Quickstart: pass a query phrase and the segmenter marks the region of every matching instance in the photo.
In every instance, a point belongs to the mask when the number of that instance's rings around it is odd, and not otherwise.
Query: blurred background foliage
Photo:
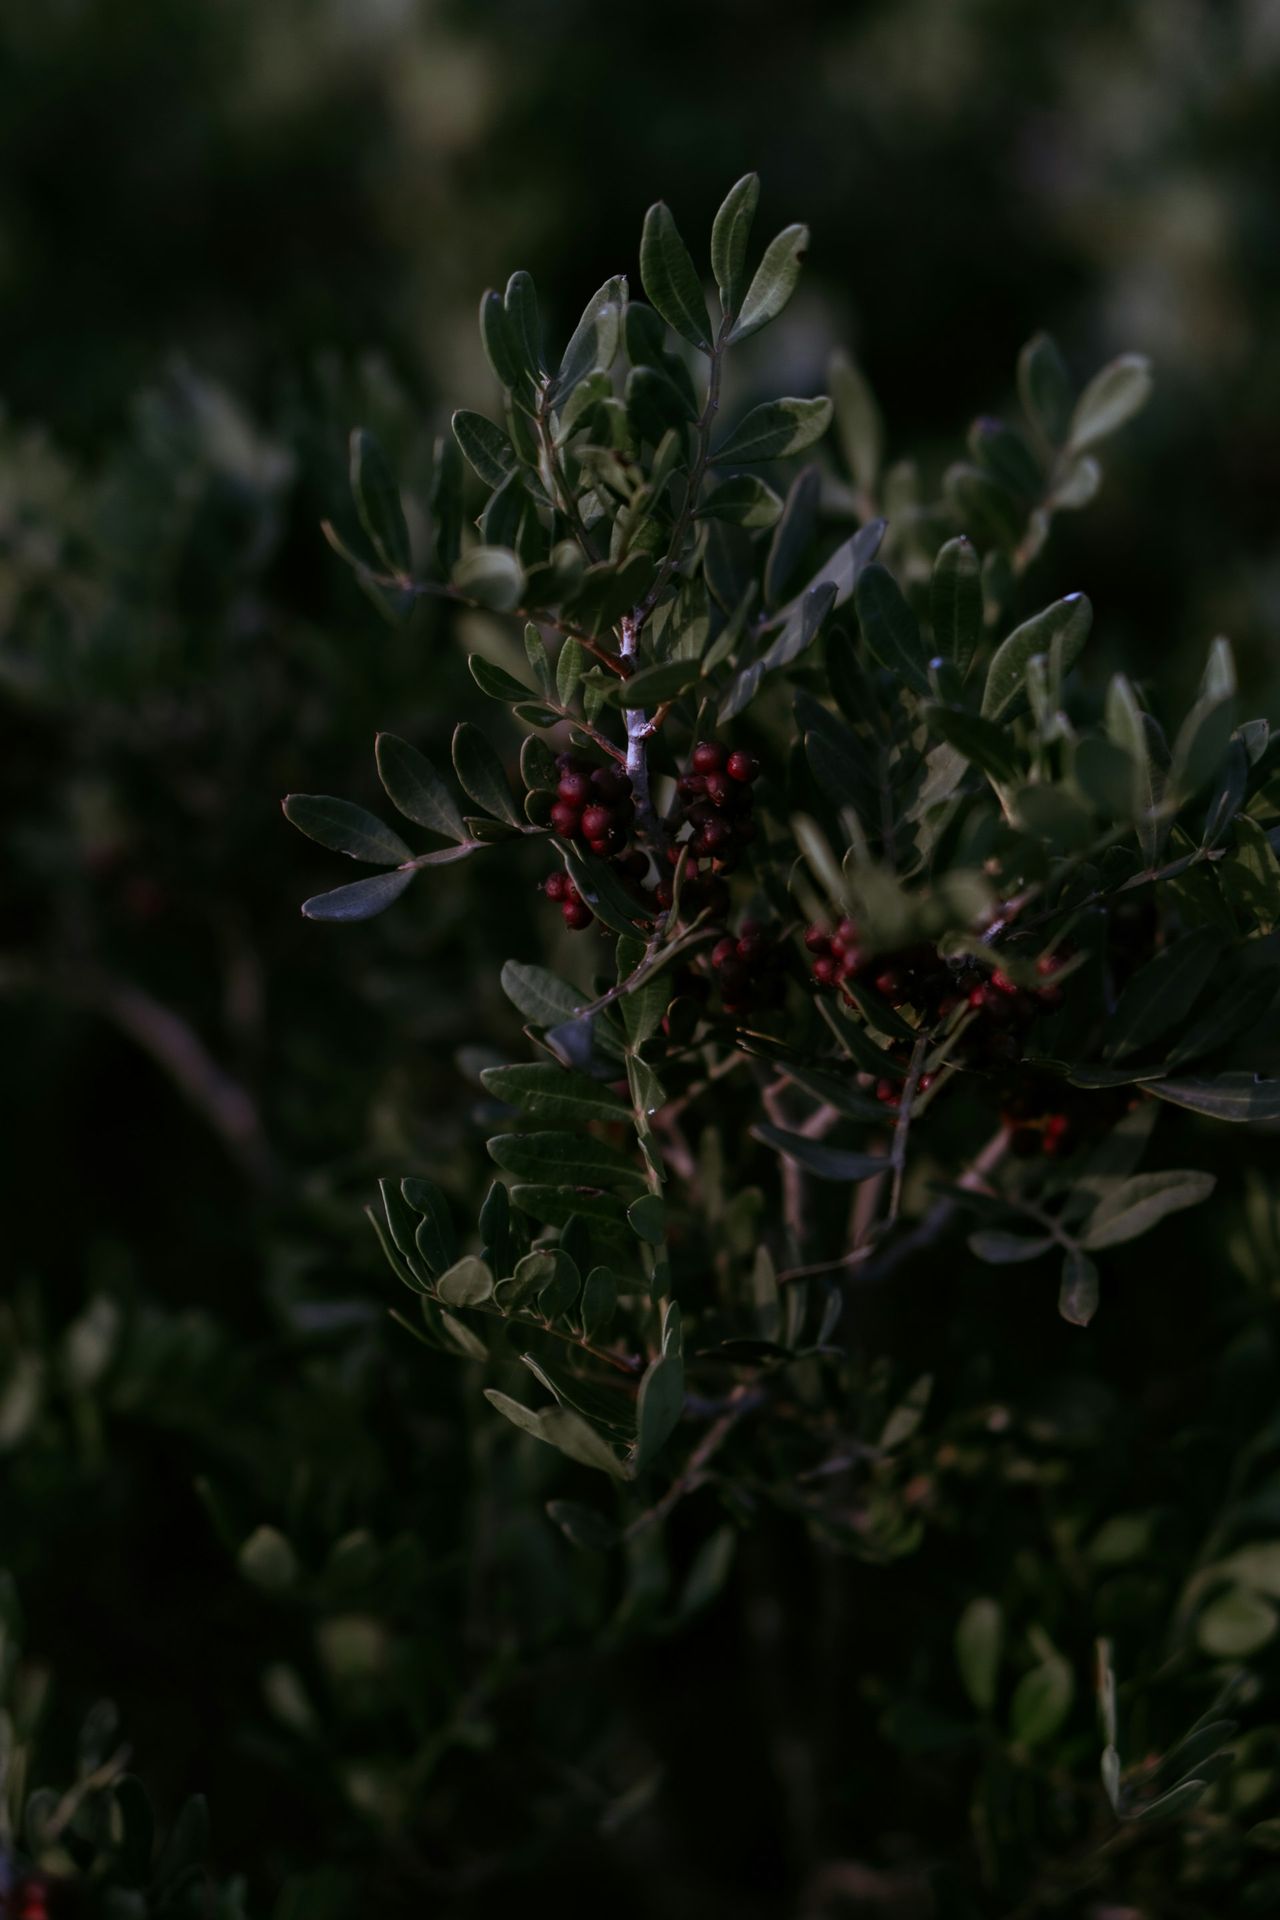
[[[1099,611],[1092,685],[1119,663],[1189,694],[1213,632],[1231,634],[1253,710],[1277,711],[1280,604],[1280,15],[1269,0],[1101,0],[1057,10],[1002,0],[713,0],[614,13],[573,0],[56,0],[0,12],[0,755],[5,881],[0,896],[6,1279],[0,1310],[0,1553],[24,1598],[28,1655],[49,1671],[42,1767],[65,1772],[85,1704],[109,1690],[162,1812],[208,1789],[219,1860],[246,1873],[250,1912],[311,1920],[358,1911],[490,1913],[555,1864],[613,1914],[912,1912],[921,1855],[993,1859],[1012,1796],[1043,1796],[1046,1847],[1076,1844],[1046,1778],[1004,1777],[999,1742],[966,1726],[945,1619],[919,1612],[937,1590],[996,1595],[1020,1634],[1035,1623],[1085,1676],[1094,1632],[1113,1632],[1133,1662],[1167,1631],[1196,1558],[1277,1523],[1275,1233],[1265,1193],[1232,1188],[1233,1227],[1164,1229],[1162,1264],[1083,1335],[989,1272],[959,1296],[933,1281],[875,1339],[948,1383],[900,1475],[859,1522],[888,1568],[806,1557],[779,1520],[743,1540],[730,1587],[649,1554],[618,1578],[552,1533],[539,1506],[560,1483],[387,1322],[385,1276],[359,1213],[376,1172],[424,1170],[459,1195],[481,1177],[462,1042],[499,1047],[516,1035],[496,962],[540,953],[532,869],[500,887],[453,876],[424,905],[349,932],[304,926],[295,903],[333,876],[278,816],[290,787],[369,796],[371,733],[387,725],[436,753],[473,696],[458,635],[434,609],[387,629],[318,537],[321,516],[346,517],[346,432],[372,425],[421,496],[447,409],[491,399],[474,325],[480,289],[530,267],[558,336],[606,274],[630,270],[644,206],[661,194],[696,233],[740,172],[763,174],[762,230],[804,217],[815,235],[801,294],[770,338],[775,387],[812,391],[835,340],[855,350],[885,410],[891,451],[943,461],[974,414],[1003,406],[1020,343],[1046,325],[1081,373],[1123,348],[1153,356],[1158,397],[1117,453],[1100,505],[1067,526],[1035,583],[1039,601],[1085,586]],[[1203,1913],[1242,1875],[1232,1820],[1194,1866],[1183,1911]],[[1156,1752],[1207,1704],[1176,1660],[1141,1736]],[[1265,1803],[1280,1741],[1259,1707],[1246,1789]],[[902,1769],[859,1766],[859,1725]]]

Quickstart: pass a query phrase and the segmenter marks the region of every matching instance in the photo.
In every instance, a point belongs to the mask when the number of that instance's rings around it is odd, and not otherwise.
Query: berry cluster
[[[631,782],[626,774],[612,765],[595,766],[567,752],[555,761],[559,778],[550,816],[551,825],[561,838],[576,841],[597,856],[614,861],[625,879],[637,885],[648,873],[648,861],[640,851],[626,852],[635,816]],[[568,875],[558,869],[542,884],[546,897],[560,905],[563,921],[572,931],[590,927],[595,917]]]
[[[741,749],[730,751],[721,743],[706,739],[695,744],[687,770],[678,777],[676,815],[669,823],[673,838],[668,850],[669,863],[675,866],[687,848],[687,867],[682,889],[682,906],[691,913],[708,910],[714,914],[727,910],[729,892],[724,877],[737,869],[743,849],[756,837],[752,789],[761,769],[756,757]],[[663,879],[656,890],[657,904],[665,910],[673,903],[671,883]],[[688,835],[677,840],[687,824]]]
[[[832,928],[817,924],[809,926],[803,940],[812,957],[811,978],[820,989],[843,989],[847,980],[863,980],[894,1008],[910,1004],[932,1019],[945,1019],[962,1004],[1002,1025],[1024,1025],[1040,1013],[1061,1003],[1062,989],[1053,978],[1062,960],[1046,954],[1037,961],[1037,972],[1044,984],[1034,989],[1023,989],[1001,970],[986,974],[965,959],[951,963],[926,943],[869,958],[864,951],[856,923],[844,917]]]
[[[784,952],[778,940],[752,922],[744,922],[738,935],[725,934],[711,950],[710,962],[725,1014],[736,1017],[752,1011],[776,1009],[782,1004],[785,993]]]

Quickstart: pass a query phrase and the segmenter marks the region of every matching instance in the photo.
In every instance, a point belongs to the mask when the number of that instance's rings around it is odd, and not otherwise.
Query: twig
[[[661,1522],[680,1501],[696,1490],[706,1480],[711,1462],[740,1420],[766,1402],[768,1395],[761,1389],[744,1383],[732,1391],[727,1408],[712,1425],[689,1457],[685,1467],[660,1499],[627,1527],[625,1537],[630,1538]]]

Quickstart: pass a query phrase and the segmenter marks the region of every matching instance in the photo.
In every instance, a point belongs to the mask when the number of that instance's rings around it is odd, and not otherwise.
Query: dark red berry
[[[673,887],[666,880],[659,880],[654,889],[654,899],[660,908],[667,910],[672,906],[674,899]]]
[[[550,817],[553,828],[563,838],[572,838],[578,831],[580,819],[579,809],[563,801],[559,801],[551,807]]]
[[[812,970],[812,976],[815,982],[821,986],[829,986],[837,983],[839,972],[839,963],[833,955],[821,954],[815,960]]]
[[[751,783],[759,776],[760,764],[757,758],[748,752],[740,749],[730,753],[726,763],[726,771],[732,779],[741,783]]]
[[[808,927],[804,935],[804,944],[809,951],[816,953],[824,953],[830,950],[831,942],[831,936],[829,930],[816,923]]]
[[[732,936],[725,936],[720,939],[712,950],[710,958],[713,967],[719,969],[735,958],[737,954],[737,945]]]
[[[767,947],[763,937],[758,931],[753,930],[742,933],[736,944],[736,951],[739,958],[747,964],[755,964],[764,954]]]
[[[618,804],[631,795],[631,783],[629,777],[618,768],[611,766],[597,767],[591,774],[591,782],[599,799],[607,804]]]
[[[723,806],[732,791],[727,775],[717,771],[707,773],[705,786],[708,799],[716,806]]]
[[[934,1076],[928,1073],[922,1073],[919,1078],[917,1084],[917,1093],[926,1093],[933,1083]]]
[[[677,790],[681,798],[687,800],[694,799],[704,794],[706,789],[705,777],[698,774],[684,774],[677,780]]]
[[[1017,995],[1018,989],[1017,984],[1007,975],[1003,971],[997,970],[991,974],[990,985],[998,992],[1007,996]]]
[[[714,852],[728,845],[733,837],[733,830],[727,822],[719,819],[712,819],[700,828],[697,838],[709,852]]]
[[[1043,954],[1036,960],[1036,972],[1042,977],[1052,976],[1058,969],[1058,962],[1052,954]]]
[[[591,790],[591,782],[585,773],[575,768],[561,774],[557,790],[559,799],[576,807],[582,805],[586,800]]]
[[[725,762],[725,751],[722,745],[713,741],[701,741],[694,746],[690,763],[693,772],[700,774],[707,774],[721,771]]]
[[[562,917],[567,927],[573,930],[583,930],[591,924],[594,917],[589,907],[580,898],[564,902],[561,908]]]
[[[898,1089],[895,1083],[887,1079],[881,1079],[876,1083],[875,1096],[885,1106],[896,1107],[899,1103],[899,1096]]]
[[[611,809],[597,803],[586,806],[581,815],[581,829],[590,842],[605,838],[614,823],[614,815]]]
[[[887,999],[897,1001],[902,997],[903,983],[902,976],[895,970],[891,968],[883,971],[876,976],[874,984],[877,992]]]
[[[567,875],[562,871],[558,870],[547,877],[543,884],[543,891],[548,899],[557,902],[563,900],[566,896],[566,890],[570,884]]]

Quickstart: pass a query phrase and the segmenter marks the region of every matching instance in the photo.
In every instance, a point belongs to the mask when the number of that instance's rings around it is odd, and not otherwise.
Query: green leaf
[[[460,595],[480,606],[495,612],[510,612],[519,606],[524,591],[525,577],[523,568],[516,554],[506,547],[478,545],[464,552],[453,569],[452,585]]]
[[[307,836],[329,849],[368,864],[396,866],[413,859],[412,850],[394,831],[366,809],[341,799],[321,795],[289,794],[282,804],[286,818]]]
[[[746,285],[745,263],[749,238],[759,198],[760,184],[758,174],[748,173],[732,187],[715,216],[711,237],[710,258],[722,308],[726,315],[736,314],[742,300]]]
[[[579,1309],[583,1334],[588,1340],[596,1341],[607,1330],[616,1312],[618,1292],[617,1281],[611,1270],[603,1266],[596,1266],[590,1270],[584,1283]]]
[[[879,410],[870,387],[861,371],[844,352],[837,350],[831,357],[828,367],[828,381],[834,408],[836,433],[855,486],[866,495],[872,495],[878,479],[883,449],[883,428]]]
[[[463,455],[481,480],[491,488],[498,488],[517,467],[518,462],[509,438],[503,429],[479,413],[464,408],[454,412],[451,423],[456,442]]]
[[[1010,1712],[1010,1728],[1013,1738],[1023,1746],[1041,1745],[1056,1734],[1069,1714],[1074,1696],[1074,1677],[1066,1661],[1057,1655],[1047,1659],[1024,1675],[1014,1692]]]
[[[587,1187],[619,1185],[644,1186],[646,1176],[624,1153],[584,1132],[550,1131],[527,1134],[498,1135],[486,1143],[491,1157],[505,1171],[527,1181]]]
[[[637,1401],[637,1440],[634,1466],[637,1473],[646,1469],[674,1431],[683,1411],[684,1381],[683,1361],[677,1352],[664,1352],[651,1362],[641,1381]]]
[[[749,412],[711,457],[713,461],[759,461],[772,460],[801,450],[811,445],[825,433],[832,417],[832,403],[826,396],[811,399],[785,397],[759,404]]]
[[[523,353],[510,328],[503,298],[496,291],[487,290],[481,299],[479,317],[482,344],[491,368],[499,382],[507,391],[515,392],[524,386],[528,372]]]
[[[1022,349],[1018,363],[1018,385],[1021,402],[1029,421],[1051,447],[1057,448],[1065,444],[1070,430],[1073,399],[1073,389],[1065,364],[1055,343],[1049,335],[1040,332]]]
[[[527,1020],[544,1027],[556,1026],[577,1016],[585,1001],[582,992],[546,969],[534,964],[509,961],[502,967],[500,979],[503,991]]]
[[[711,329],[700,279],[668,207],[661,201],[650,208],[645,219],[640,248],[641,281],[650,304],[675,331],[704,351],[710,349]]]
[[[239,1570],[255,1585],[268,1592],[277,1593],[287,1590],[297,1578],[298,1565],[295,1553],[288,1539],[277,1529],[268,1525],[260,1525],[243,1543],[238,1556]]]
[[[965,710],[938,705],[926,708],[926,717],[930,728],[974,765],[1000,783],[1009,784],[1019,779],[1021,770],[1010,736],[995,723]]]
[[[791,297],[798,279],[802,259],[809,243],[809,230],[802,224],[793,224],[784,229],[770,242],[752,279],[737,319],[728,337],[729,343],[737,343],[764,327],[782,311]]]
[[[510,276],[504,295],[504,306],[509,337],[515,350],[535,381],[543,368],[541,326],[535,285],[530,275],[521,269]]]
[[[522,817],[516,806],[499,756],[484,735],[469,722],[461,722],[455,730],[452,747],[454,767],[460,783],[472,800],[487,814],[516,826],[523,825]]]
[[[655,1246],[660,1246],[665,1238],[666,1228],[666,1213],[664,1204],[659,1194],[647,1193],[630,1203],[627,1209],[627,1218],[637,1237]]]
[[[626,1469],[607,1442],[583,1417],[569,1408],[556,1405],[539,1412],[529,1409],[497,1389],[487,1388],[484,1396],[500,1413],[524,1432],[556,1448],[575,1461],[608,1473],[615,1478],[625,1478]]]
[[[751,530],[772,527],[779,518],[783,509],[782,498],[760,478],[739,473],[724,480],[704,497],[696,511],[696,518],[716,518]]]
[[[1099,1302],[1100,1282],[1097,1266],[1079,1247],[1072,1247],[1064,1254],[1058,1302],[1058,1310],[1061,1317],[1071,1324],[1083,1327],[1088,1325],[1095,1313]]]
[[[834,1148],[767,1123],[760,1123],[752,1129],[753,1136],[820,1178],[840,1182],[854,1182],[884,1174],[890,1163],[885,1156],[864,1154]]]
[[[1280,1119],[1280,1079],[1265,1079],[1247,1072],[1230,1072],[1207,1078],[1166,1079],[1150,1082],[1148,1090],[1160,1099],[1221,1121],[1236,1123],[1257,1122]]]
[[[1083,648],[1092,623],[1092,605],[1084,594],[1076,593],[1059,600],[1015,629],[998,648],[989,669],[981,706],[982,716],[998,720],[1011,710],[1024,690],[1029,661],[1036,655],[1048,655],[1055,646],[1059,650],[1062,674],[1068,672]]]
[[[862,571],[854,589],[854,600],[862,635],[867,647],[877,662],[919,693],[927,695],[931,691],[927,667],[927,654],[916,619],[891,573],[879,563],[872,563]]]
[[[700,676],[699,662],[694,659],[679,659],[659,662],[643,669],[626,681],[618,681],[607,689],[605,699],[610,706],[651,710],[665,701],[677,696],[696,683]]]
[[[429,503],[435,523],[434,550],[437,563],[445,576],[450,573],[460,553],[463,521],[463,469],[460,449],[453,436],[438,436],[434,444],[434,458]]]
[[[1055,1243],[1053,1236],[1030,1236],[994,1229],[984,1229],[972,1233],[968,1239],[969,1250],[986,1263],[1000,1265],[1018,1263],[1037,1258],[1052,1248]]]
[[[621,310],[625,295],[625,282],[614,276],[605,283],[587,304],[577,327],[566,348],[553,388],[555,403],[559,409],[576,387],[592,373],[606,371],[615,360],[621,336]]]
[[[484,1087],[496,1098],[518,1106],[552,1125],[580,1126],[594,1120],[628,1122],[631,1113],[620,1097],[602,1084],[550,1064],[536,1063],[485,1068],[480,1075]]]
[[[473,1256],[464,1256],[442,1274],[436,1282],[436,1291],[440,1300],[450,1307],[461,1308],[475,1308],[487,1303],[492,1297],[494,1282],[490,1270],[483,1261]]]
[[[973,1705],[982,1713],[989,1713],[995,1703],[1003,1634],[1003,1614],[999,1603],[991,1597],[978,1597],[969,1603],[958,1621],[955,1636],[956,1660],[962,1683]]]
[[[374,436],[365,429],[356,428],[350,436],[350,482],[361,524],[383,563],[393,573],[406,574],[411,565],[408,532],[397,483],[383,450]]]
[[[1222,936],[1216,927],[1196,928],[1156,954],[1131,977],[1122,992],[1107,1028],[1107,1057],[1117,1060],[1151,1043],[1185,1016],[1211,977],[1222,951]]]
[[[1228,750],[1234,726],[1236,676],[1230,643],[1220,637],[1213,642],[1197,700],[1179,730],[1174,743],[1169,784],[1176,794],[1186,799],[1197,793],[1217,772]]]
[[[935,558],[930,589],[930,615],[936,652],[954,664],[962,677],[966,675],[982,638],[983,628],[983,603],[980,562],[972,541],[962,535],[947,541]]]
[[[442,1192],[430,1182],[409,1176],[401,1181],[401,1195],[407,1205],[420,1216],[414,1238],[415,1247],[432,1276],[449,1269],[457,1258],[457,1239],[447,1201]]]
[[[1087,384],[1076,405],[1071,420],[1069,442],[1073,453],[1081,453],[1116,431],[1138,412],[1147,401],[1152,387],[1150,364],[1146,356],[1128,353],[1109,363]]]
[[[1183,1782],[1136,1812],[1132,1817],[1136,1822],[1155,1823],[1176,1817],[1189,1810],[1202,1798],[1210,1783],[1201,1779],[1194,1779]]]
[[[401,869],[375,875],[310,898],[303,903],[301,910],[304,916],[314,921],[353,922],[374,917],[394,902],[415,877],[413,869]]]
[[[1215,1659],[1246,1659],[1263,1648],[1275,1635],[1280,1618],[1276,1608],[1262,1595],[1242,1586],[1229,1589],[1209,1603],[1199,1616],[1196,1628],[1196,1638],[1201,1650]]]
[[[481,655],[471,654],[467,660],[468,670],[479,689],[489,697],[508,705],[526,704],[535,699],[535,690],[517,679],[507,671]]]
[[[1215,1188],[1215,1176],[1195,1170],[1168,1170],[1161,1172],[1136,1175],[1105,1196],[1091,1216],[1082,1239],[1085,1247],[1094,1251],[1118,1245],[1140,1236],[1169,1214],[1202,1203]]]
[[[817,465],[803,468],[791,485],[771,543],[764,574],[764,591],[767,604],[772,608],[780,602],[800,560],[816,534],[821,490],[821,473]]]
[[[417,749],[394,734],[383,732],[376,736],[375,755],[379,777],[386,793],[401,814],[428,831],[458,842],[468,839],[468,835],[456,803],[430,762]]]

